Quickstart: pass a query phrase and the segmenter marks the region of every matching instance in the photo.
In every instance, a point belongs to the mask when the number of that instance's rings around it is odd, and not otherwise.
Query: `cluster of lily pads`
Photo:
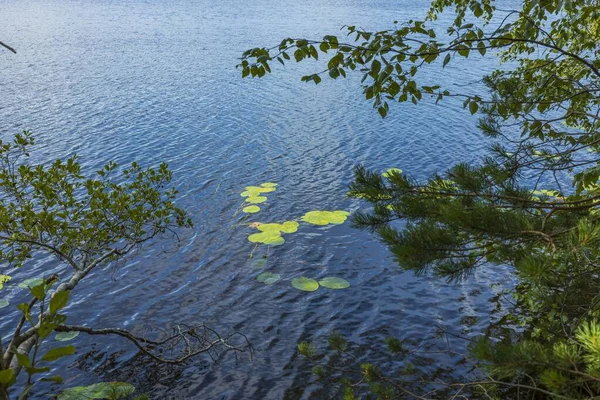
[[[280,235],[284,233],[288,234],[296,232],[299,226],[299,223],[295,221],[286,221],[281,224],[275,223],[260,223],[256,222],[251,225],[259,230],[261,233],[255,233],[248,236],[248,240],[253,243],[260,243],[270,245],[282,245],[286,240]]]
[[[295,220],[290,220],[282,223],[269,223],[253,222],[247,225],[260,231],[248,236],[248,240],[253,243],[262,244],[273,246],[282,245],[285,241],[281,234],[290,234],[298,231],[299,223]],[[251,204],[246,206],[241,210],[247,214],[253,214],[260,211],[260,207],[255,204],[260,204],[267,201],[266,193],[270,193],[276,190],[277,183],[270,182],[266,182],[256,186],[246,186],[241,196],[245,198],[245,203]],[[344,223],[350,213],[346,211],[339,210],[335,211],[326,211],[316,210],[305,213],[299,220],[300,221],[322,226],[332,224],[340,224]]]
[[[269,223],[255,222],[247,223],[248,227],[258,230],[247,237],[249,241],[256,244],[264,244],[270,246],[277,246],[286,243],[283,234],[291,234],[297,232],[300,225],[298,221],[320,226],[343,224],[351,213],[341,210],[330,211],[320,210],[314,210],[306,213],[297,220],[289,220],[282,223]],[[247,186],[241,196],[245,198],[245,203],[251,204],[244,207],[242,211],[247,214],[253,214],[260,211],[260,207],[256,205],[265,202],[268,198],[263,194],[275,191],[277,184],[272,182],[267,182],[256,186]],[[291,285],[299,290],[312,292],[321,287],[332,289],[344,289],[349,287],[350,283],[342,278],[332,277],[327,277],[318,281],[310,278],[301,277],[292,279]],[[281,280],[281,275],[270,272],[263,272],[257,276],[256,280],[267,285],[273,284]],[[254,266],[259,268],[265,265],[266,259],[259,259]]]
[[[323,278],[318,281],[314,279],[301,276],[293,279],[292,278],[291,285],[298,290],[310,292],[316,291],[320,287],[337,290],[338,289],[345,289],[350,287],[350,283],[344,279],[337,277],[327,277]],[[256,281],[269,285],[277,282],[281,280],[281,276],[282,275],[270,272],[263,272],[256,277]]]
[[[257,243],[273,246],[282,245],[285,241],[281,234],[289,234],[297,232],[299,225],[298,221],[292,220],[281,223],[269,223],[253,222],[247,225],[252,228],[256,228],[259,232],[248,235],[248,240],[253,243]],[[346,211],[339,210],[335,211],[321,211],[317,210],[308,212],[299,218],[300,221],[315,225],[323,226],[331,224],[341,224],[345,222],[350,213]]]
[[[266,182],[256,186],[249,186],[245,187],[245,191],[241,193],[241,197],[245,197],[245,203],[251,204],[244,207],[242,211],[249,214],[256,213],[260,211],[260,207],[256,205],[266,202],[267,198],[264,194],[272,192],[276,190],[277,184],[272,182]]]

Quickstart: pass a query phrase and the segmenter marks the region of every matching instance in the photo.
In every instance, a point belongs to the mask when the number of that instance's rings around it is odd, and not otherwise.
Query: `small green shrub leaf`
[[[62,357],[74,354],[75,352],[75,347],[71,345],[68,346],[51,349],[42,357],[42,360],[47,361],[53,361]]]

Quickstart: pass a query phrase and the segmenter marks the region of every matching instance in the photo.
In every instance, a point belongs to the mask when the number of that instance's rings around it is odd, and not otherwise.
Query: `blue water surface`
[[[180,194],[178,205],[188,211],[196,227],[179,232],[182,246],[176,251],[170,240],[158,240],[123,264],[94,272],[74,292],[67,312],[70,323],[99,327],[122,327],[134,330],[146,325],[169,327],[178,322],[207,324],[221,332],[242,331],[256,348],[254,361],[228,353],[214,361],[199,356],[175,372],[133,362],[135,348],[122,339],[78,336],[76,357],[64,358],[55,372],[65,377],[65,387],[99,382],[106,379],[132,381],[156,398],[244,399],[320,398],[295,350],[299,340],[321,339],[336,329],[358,343],[378,343],[389,335],[415,339],[427,336],[440,326],[472,336],[488,323],[490,283],[508,283],[508,271],[488,269],[463,282],[450,284],[432,277],[417,277],[402,271],[375,235],[345,225],[325,227],[304,225],[280,247],[269,250],[267,264],[261,269],[253,268],[253,260],[267,253],[261,247],[249,258],[254,246],[245,239],[252,230],[237,225],[244,186],[270,181],[280,184],[253,220],[280,222],[316,209],[367,210],[369,205],[346,197],[354,166],[360,163],[378,171],[397,166],[419,179],[444,170],[457,161],[478,159],[490,142],[476,130],[476,120],[457,103],[392,104],[389,117],[383,121],[363,98],[358,74],[339,81],[324,80],[319,86],[299,82],[300,75],[317,70],[318,64],[272,65],[275,73],[260,80],[242,79],[235,67],[242,52],[250,47],[277,44],[285,36],[317,38],[351,24],[373,31],[391,27],[394,21],[424,16],[428,2],[413,0],[250,1],[168,0],[1,0],[0,5],[0,39],[17,48],[16,56],[3,51],[0,58],[0,132],[3,140],[24,129],[34,132],[38,143],[33,158],[37,163],[78,154],[87,174],[111,160],[126,164],[136,160],[145,167],[168,161]],[[477,88],[479,79],[496,65],[485,59],[473,64],[452,63],[443,70],[437,64],[425,71],[425,79],[443,81],[450,88]],[[351,282],[349,290],[301,292],[291,287],[291,278],[339,276]],[[16,281],[62,269],[52,258],[45,258],[14,274]],[[6,337],[19,313],[11,306],[1,310],[0,333]],[[281,282],[266,286],[254,280],[263,270],[281,274]],[[476,324],[463,332],[463,317],[478,317]],[[61,388],[48,385],[39,391],[55,393]],[[10,293],[10,302],[16,304],[23,295]],[[451,365],[457,360],[444,356],[439,361]]]

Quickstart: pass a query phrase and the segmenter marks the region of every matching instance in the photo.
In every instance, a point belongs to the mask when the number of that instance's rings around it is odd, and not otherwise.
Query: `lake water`
[[[35,159],[41,162],[78,153],[87,173],[110,160],[125,164],[137,159],[145,167],[168,161],[180,194],[178,204],[189,212],[196,227],[180,232],[181,248],[175,252],[170,241],[158,241],[122,266],[94,273],[75,290],[68,311],[69,323],[135,329],[145,324],[165,327],[177,322],[205,323],[222,332],[237,330],[246,334],[256,349],[254,362],[228,354],[215,363],[201,356],[179,369],[154,368],[131,361],[136,352],[125,340],[78,336],[76,357],[65,358],[59,371],[69,387],[108,379],[130,381],[157,398],[238,399],[322,398],[295,350],[299,340],[321,340],[336,329],[357,343],[377,346],[389,335],[417,340],[435,332],[437,325],[468,336],[478,333],[489,321],[491,283],[509,283],[508,271],[482,270],[465,282],[448,284],[435,278],[416,277],[401,270],[375,235],[353,229],[350,224],[326,227],[303,225],[284,245],[270,250],[267,263],[260,271],[251,264],[265,252],[259,248],[249,260],[253,245],[245,239],[251,230],[237,225],[243,187],[271,180],[280,184],[254,220],[282,222],[316,209],[362,210],[369,205],[346,197],[353,166],[359,163],[380,171],[396,166],[419,179],[444,170],[457,161],[476,159],[489,144],[475,128],[476,120],[454,102],[392,105],[389,117],[383,121],[362,97],[358,76],[334,82],[325,79],[319,86],[299,82],[300,75],[318,68],[311,63],[273,67],[275,75],[259,80],[242,79],[235,66],[241,53],[249,47],[276,44],[285,36],[317,37],[338,31],[346,23],[374,30],[390,27],[393,21],[423,16],[428,2],[412,0],[253,1],[163,0],[0,1],[0,39],[17,48],[18,54],[0,53],[0,133],[3,139],[26,128],[34,132],[38,141]],[[485,60],[476,64],[452,63],[442,73],[438,66],[428,69],[427,79],[442,79],[451,88],[473,85],[494,66]],[[340,276],[351,283],[349,290],[301,292],[289,285],[292,277]],[[13,275],[18,280],[54,271],[58,264],[47,258]],[[1,310],[0,331],[5,336],[18,314],[12,306]],[[254,280],[263,270],[281,274],[283,280],[268,287]],[[468,317],[476,317],[469,327],[460,323]],[[443,357],[438,362],[452,365],[456,360]],[[16,293],[9,299],[15,305],[22,295]]]

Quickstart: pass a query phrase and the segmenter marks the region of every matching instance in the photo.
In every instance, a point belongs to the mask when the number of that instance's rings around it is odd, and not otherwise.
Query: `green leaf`
[[[25,303],[22,303],[17,306],[17,307],[23,314],[27,320],[28,321],[32,324],[33,324],[33,321],[31,317],[30,311],[29,304]]]
[[[41,301],[45,298],[46,294],[46,286],[43,282],[42,284],[32,287],[29,288],[32,294],[37,300]]]
[[[80,331],[70,331],[66,332],[60,332],[55,335],[55,340],[60,341],[67,341],[71,340],[75,338],[79,335]]]
[[[443,63],[443,67],[444,67],[448,64],[451,59],[451,55],[448,53],[445,57]]]
[[[299,278],[294,278],[292,281],[292,286],[299,290],[311,292],[316,291],[319,287],[319,283],[315,280],[310,278],[302,277],[297,277]]]
[[[469,108],[470,112],[472,115],[476,113],[478,111],[479,107],[477,103],[478,102],[472,101],[469,104]]]
[[[25,367],[25,368],[29,375],[33,375],[35,374],[42,373],[50,371],[50,368],[48,367],[40,367],[42,368],[36,367]]]
[[[50,300],[50,310],[49,310],[51,314],[54,314],[66,306],[68,302],[70,292],[68,291],[63,291],[59,292],[56,292],[52,297]]]
[[[17,351],[15,354],[15,355],[17,358],[19,365],[21,365],[23,367],[28,368],[32,365],[28,355],[26,354],[21,353]]]
[[[387,110],[383,107],[379,107],[378,110],[378,111],[382,118],[385,118],[387,114]]]
[[[371,72],[374,77],[378,74],[381,68],[381,62],[378,60],[376,59],[372,61],[371,66]]]
[[[41,381],[57,383],[57,384],[61,384],[63,383],[63,379],[61,376],[57,375],[47,378],[41,378]]]
[[[463,46],[458,49],[458,54],[464,57],[468,57],[470,52],[470,50],[467,46]]]
[[[14,383],[15,379],[14,373],[12,368],[9,368],[4,370],[0,370],[0,384],[4,387],[8,387],[12,385]]]
[[[486,47],[484,43],[483,42],[479,42],[477,46],[479,52],[483,57],[486,53]]]
[[[65,356],[72,355],[75,353],[75,348],[73,345],[71,345],[66,346],[52,349],[47,352],[42,358],[42,360],[47,361],[53,361],[60,358]]]
[[[350,287],[350,283],[347,281],[341,278],[335,277],[327,277],[320,280],[318,281],[319,285],[329,289],[344,289]]]
[[[280,280],[281,276],[278,274],[273,273],[269,272],[264,272],[257,276],[256,280],[265,284],[268,285],[272,284]]]
[[[260,211],[260,207],[259,207],[255,205],[252,205],[250,206],[245,207],[241,210],[245,213],[256,213]]]

